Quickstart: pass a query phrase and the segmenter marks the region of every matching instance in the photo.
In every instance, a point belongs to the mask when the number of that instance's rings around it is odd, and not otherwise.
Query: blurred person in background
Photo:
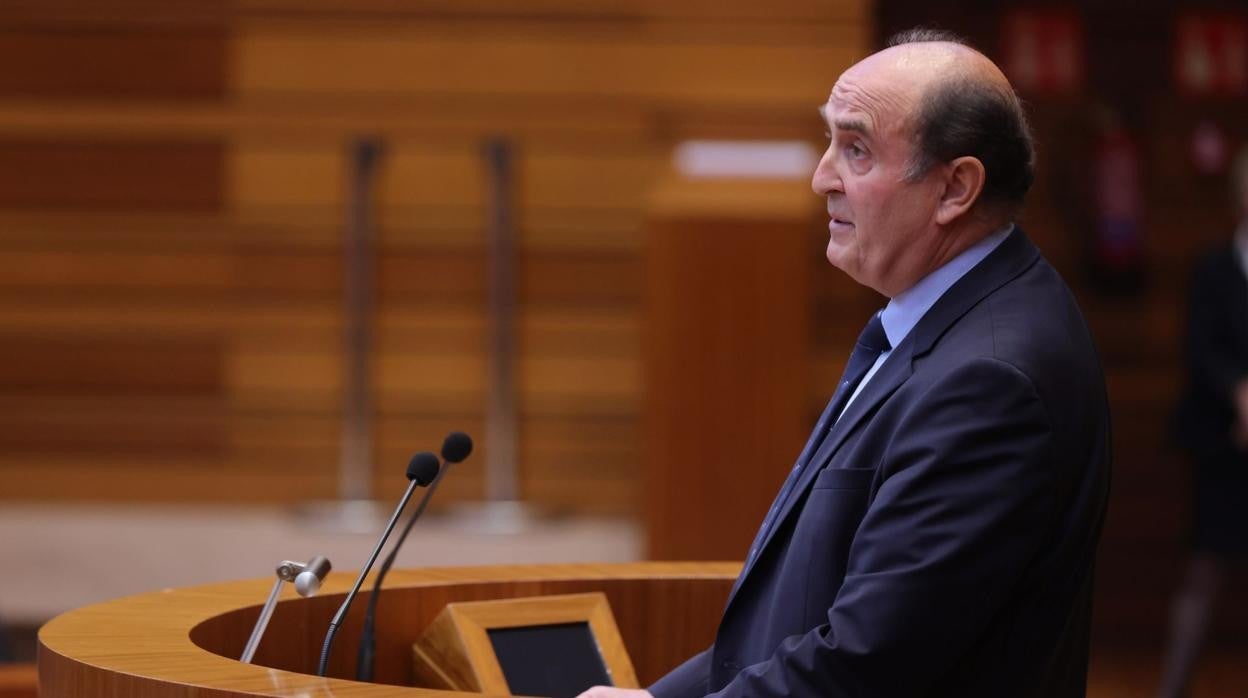
[[[1195,266],[1189,288],[1184,352],[1186,380],[1178,411],[1178,436],[1194,464],[1190,559],[1173,603],[1170,631],[1159,696],[1169,698],[1184,695],[1209,629],[1215,602],[1224,585],[1228,563],[1248,559],[1248,145],[1239,151],[1231,170],[1231,192],[1238,223],[1232,240],[1205,254]]]

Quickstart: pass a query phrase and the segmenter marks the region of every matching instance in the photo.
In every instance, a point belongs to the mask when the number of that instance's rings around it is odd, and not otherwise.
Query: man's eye
[[[853,159],[860,159],[866,156],[867,152],[854,142],[846,146],[845,151],[848,156]]]

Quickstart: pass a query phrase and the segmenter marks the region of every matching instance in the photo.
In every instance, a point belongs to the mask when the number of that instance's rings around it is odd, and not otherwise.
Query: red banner
[[[1081,18],[1070,10],[1029,10],[1010,11],[1002,19],[1002,55],[1004,59],[1003,68],[1013,85],[1021,91],[1035,93],[1067,94],[1077,92],[1083,86],[1085,70],[1084,32]]]
[[[1180,90],[1192,96],[1248,96],[1248,19],[1243,16],[1193,13],[1183,13],[1177,21],[1174,57],[1175,81]]]

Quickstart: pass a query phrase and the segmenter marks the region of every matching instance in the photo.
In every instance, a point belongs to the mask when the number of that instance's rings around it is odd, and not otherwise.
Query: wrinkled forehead
[[[909,134],[913,114],[922,93],[922,84],[890,67],[868,64],[864,61],[845,71],[834,85],[827,101],[820,109],[831,128],[867,131],[869,135],[882,136]]]
[[[1008,85],[994,64],[979,52],[961,45],[944,42],[925,42],[890,47],[867,57],[845,70],[834,85],[825,108],[826,117],[833,126],[842,114],[852,114],[869,125],[879,134],[909,135],[923,95],[940,82],[958,76],[975,76],[988,82],[1000,82]]]

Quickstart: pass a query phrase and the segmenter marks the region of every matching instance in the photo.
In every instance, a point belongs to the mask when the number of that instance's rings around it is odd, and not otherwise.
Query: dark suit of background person
[[[1243,403],[1248,369],[1248,148],[1240,152],[1233,169],[1232,191],[1242,218],[1234,241],[1204,255],[1195,265],[1189,287],[1184,353],[1186,380],[1177,414],[1177,430],[1180,441],[1194,463],[1190,540],[1192,555],[1172,609],[1171,631],[1159,695],[1168,698],[1184,695],[1210,624],[1213,607],[1224,581],[1227,561],[1248,559],[1248,413]]]
[[[924,697],[1084,696],[1094,556],[1108,495],[1110,436],[1104,379],[1087,326],[1067,286],[1017,226],[984,228],[1005,209],[983,208],[973,181],[1020,201],[1031,180],[1031,147],[1020,108],[1001,72],[983,56],[924,33],[858,63],[838,80],[825,113],[833,139],[812,183],[829,201],[829,261],[894,300],[953,263],[917,263],[955,234],[997,246],[939,296],[836,418],[843,395],[834,396],[765,523],[730,596],[712,645],[651,686],[655,698],[714,696]],[[1016,179],[979,180],[999,150],[968,158],[954,152],[935,170],[910,181],[899,154],[928,133],[906,123],[908,95],[943,79],[943,60],[973,74],[972,98],[1014,126],[1004,137],[990,126],[979,131],[1017,156]],[[887,245],[886,264],[857,263],[878,251]],[[895,272],[905,262],[920,276]]]
[[[1235,400],[1236,389],[1248,376],[1248,283],[1240,251],[1232,244],[1204,256],[1195,267],[1190,286],[1185,352],[1187,379],[1179,410],[1179,436],[1184,447],[1192,454],[1196,465],[1192,541],[1194,549],[1225,557],[1248,558],[1248,454],[1232,435],[1239,418]]]

